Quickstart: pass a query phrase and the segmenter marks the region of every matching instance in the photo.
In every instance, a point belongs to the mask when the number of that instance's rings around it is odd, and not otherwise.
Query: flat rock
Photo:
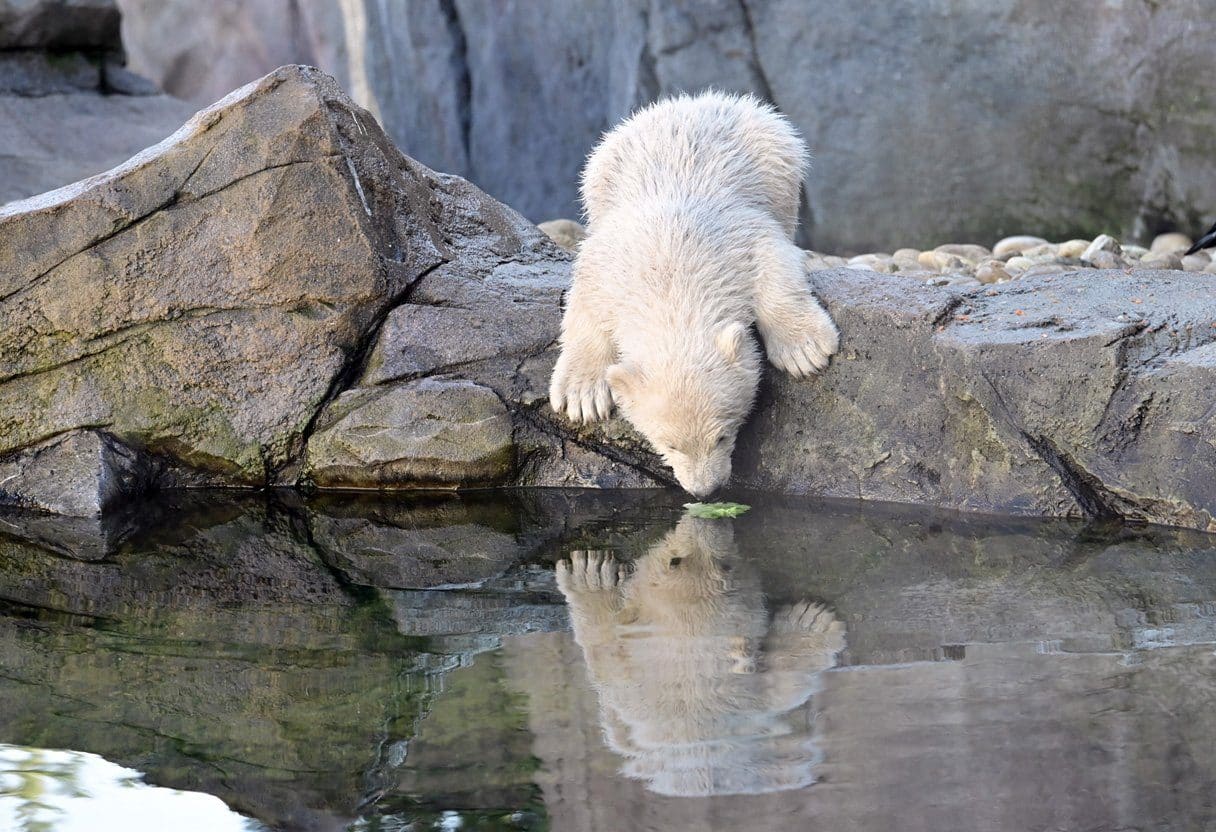
[[[323,418],[309,444],[305,464],[306,476],[319,486],[375,487],[390,485],[398,487],[447,487],[500,484],[508,479],[513,469],[512,423],[505,406],[491,389],[469,381],[430,378],[378,389],[349,391],[338,398]]]
[[[149,462],[111,438],[93,431],[72,431],[0,458],[0,503],[41,510],[76,517],[97,517],[105,510],[144,490],[153,479]]]
[[[93,78],[70,79],[34,75],[25,77],[29,85],[37,84],[41,92],[38,96],[0,94],[0,205],[36,195],[103,172],[169,136],[191,116],[197,108],[165,95],[105,95],[96,90],[82,91],[73,85],[95,82]],[[4,77],[11,86],[21,79],[10,73]],[[0,57],[0,71],[7,68]]]
[[[1216,474],[1215,430],[1209,421],[1212,341],[1216,339],[1216,288],[1207,277],[1170,272],[1083,271],[1042,276],[970,291],[914,287],[879,275],[861,283],[846,272],[818,272],[813,282],[842,330],[842,349],[824,375],[803,383],[774,374],[737,453],[737,483],[783,491],[932,504],[999,513],[1116,517],[1215,530],[1216,494],[1209,486]]]

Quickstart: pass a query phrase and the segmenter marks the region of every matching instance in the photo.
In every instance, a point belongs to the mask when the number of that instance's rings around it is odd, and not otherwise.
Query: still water
[[[731,495],[754,508],[737,519],[701,520],[685,516],[677,494],[540,492],[408,498],[176,496],[101,522],[0,514],[0,829],[33,832],[163,830],[595,830],[1197,830],[1216,829],[1216,537],[1168,530],[970,517],[912,509]]]

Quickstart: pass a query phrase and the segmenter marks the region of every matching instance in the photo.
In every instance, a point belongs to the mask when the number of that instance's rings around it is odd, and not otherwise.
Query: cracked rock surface
[[[288,66],[200,113],[170,140],[103,176],[0,210],[0,486],[4,501],[63,512],[92,515],[147,485],[292,486],[377,489],[501,485],[628,487],[669,484],[670,474],[622,419],[577,430],[551,412],[546,400],[571,258],[525,219],[458,177],[435,173],[397,152],[371,117],[316,70]],[[735,456],[735,486],[1031,515],[1117,517],[1214,530],[1216,457],[1210,392],[1216,367],[1216,276],[1200,273],[1084,269],[980,287],[936,286],[857,269],[828,269],[808,275],[842,332],[842,350],[823,375],[800,383],[770,370]],[[50,458],[73,485],[72,506],[54,503]],[[66,436],[83,452],[62,453]]]
[[[836,269],[814,274],[814,283],[842,331],[842,351],[825,374],[809,383],[797,383],[773,373],[736,458],[736,478],[747,485],[784,491],[935,504],[1002,513],[1115,517],[1215,530],[1216,434],[1211,419],[1216,321],[1216,282],[1206,274],[1085,270],[963,291],[918,286],[898,277]]]

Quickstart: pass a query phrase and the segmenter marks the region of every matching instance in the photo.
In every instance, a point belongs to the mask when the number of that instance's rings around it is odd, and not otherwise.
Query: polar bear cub
[[[750,328],[755,324],[771,363],[798,378],[823,369],[838,346],[837,328],[809,290],[802,251],[792,242],[808,151],[791,125],[771,107],[752,97],[712,93],[666,99],[641,110],[607,134],[588,159],[581,189],[589,232],[579,249],[562,324],[561,351],[549,385],[551,406],[575,422],[593,422],[610,416],[614,402],[664,459],[684,488],[698,497],[710,494],[728,481],[736,435],[752,408],[761,372],[759,353]]]

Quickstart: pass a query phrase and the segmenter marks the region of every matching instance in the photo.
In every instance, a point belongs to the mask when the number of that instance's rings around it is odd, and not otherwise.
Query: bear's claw
[[[569,420],[577,424],[588,424],[607,419],[611,416],[613,405],[611,390],[606,379],[582,383],[574,382],[562,384],[555,374],[554,382],[550,390],[550,402],[552,409],[556,412],[565,414]]]
[[[839,337],[835,327],[829,322],[827,326],[814,326],[809,328],[810,332],[798,333],[802,336],[798,341],[770,338],[766,345],[766,350],[769,360],[774,366],[796,378],[807,377],[823,370],[828,366],[830,356],[838,351]]]
[[[556,566],[556,575],[559,588],[564,592],[593,591],[612,589],[627,577],[630,570],[628,566],[617,561],[609,551],[603,550],[571,551],[570,560],[559,560]]]

